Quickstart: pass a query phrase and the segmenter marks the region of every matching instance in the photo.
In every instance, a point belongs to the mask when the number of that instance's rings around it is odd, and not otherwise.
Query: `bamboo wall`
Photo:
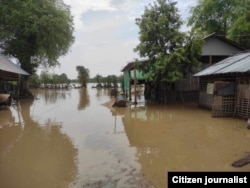
[[[235,96],[218,96],[216,94],[213,98],[212,111],[212,117],[232,117],[234,115],[235,103]]]
[[[243,78],[238,78],[237,81],[238,82],[237,89],[237,99],[235,109],[235,114],[238,118],[239,117],[246,119],[250,118],[250,77],[245,77]]]
[[[233,116],[242,118],[246,119],[250,118],[250,76],[241,77],[238,75],[234,77],[234,81],[232,76],[227,78],[219,77],[208,77],[200,79],[199,106],[211,109],[212,117],[218,117]],[[232,95],[232,91],[226,90],[222,92],[217,93],[211,92],[214,90],[213,85],[217,81],[223,81],[229,81],[234,83],[235,92]]]

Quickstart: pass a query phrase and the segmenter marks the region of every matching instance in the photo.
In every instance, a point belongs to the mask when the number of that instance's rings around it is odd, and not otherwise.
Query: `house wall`
[[[128,91],[130,86],[130,78],[129,73],[130,72],[126,71],[122,74],[124,75],[123,78],[123,83],[124,81],[123,87],[124,91]]]
[[[207,67],[210,65],[218,62],[221,61],[226,58],[230,56],[202,56],[201,58],[201,62],[203,62],[206,66],[207,64]]]
[[[0,80],[10,81],[13,80],[15,81],[19,79],[19,78],[18,74],[12,73],[13,72],[8,72],[0,70]]]
[[[243,77],[241,77],[237,78],[237,97],[235,110],[235,114],[236,116],[241,118],[248,119],[250,118],[250,74],[249,76]]]
[[[235,83],[235,78],[231,77],[228,77],[226,78],[222,76],[218,77],[209,76],[205,77],[200,77],[199,83],[200,87],[199,98],[199,106],[211,109],[215,111],[218,111],[221,107],[219,106],[225,105],[223,106],[227,105],[231,106],[232,101],[233,102],[234,97],[235,96],[230,93],[218,94],[214,93],[215,83],[219,81],[222,82],[226,82]],[[213,115],[217,116],[216,113]]]
[[[242,51],[237,48],[217,38],[213,37],[209,38],[207,38],[202,48],[202,56],[230,56]]]

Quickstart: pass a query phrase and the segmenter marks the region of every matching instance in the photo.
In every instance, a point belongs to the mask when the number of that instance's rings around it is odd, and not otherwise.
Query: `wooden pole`
[[[16,101],[19,101],[19,98],[21,86],[21,78],[22,80],[21,75],[18,75],[17,86],[17,96]]]
[[[129,78],[129,92],[128,90],[129,94],[129,100],[131,101],[132,100],[131,89],[131,82],[130,77],[131,79],[131,74],[130,70],[128,70]]]
[[[137,104],[137,99],[136,86],[136,69],[134,64],[134,103]]]
[[[212,55],[210,55],[209,58],[209,64],[212,64],[213,59],[212,61]]]

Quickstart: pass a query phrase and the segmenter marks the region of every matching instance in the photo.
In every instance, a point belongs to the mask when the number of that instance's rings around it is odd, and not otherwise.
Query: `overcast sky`
[[[154,0],[64,0],[65,4],[70,5],[72,14],[74,18],[74,23],[75,33],[74,31],[75,41],[67,55],[61,57],[59,61],[61,65],[53,69],[52,73],[59,74],[66,73],[69,79],[73,79],[77,78],[76,66],[79,65],[89,69],[91,78],[98,74],[105,76],[114,74],[118,76],[122,74],[121,69],[128,63],[139,57],[137,53],[133,52],[133,50],[139,42],[138,35],[139,30],[137,25],[135,23],[135,18],[140,18],[144,11],[145,7],[154,2]],[[189,10],[191,6],[195,6],[197,0],[176,0],[179,13],[184,21],[189,15]],[[181,29],[185,30],[185,26]]]

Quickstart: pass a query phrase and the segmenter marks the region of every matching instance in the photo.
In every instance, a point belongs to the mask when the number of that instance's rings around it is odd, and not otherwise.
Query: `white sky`
[[[114,74],[118,76],[122,74],[121,69],[128,63],[140,57],[133,50],[139,42],[138,35],[139,30],[137,25],[135,23],[135,18],[140,18],[144,11],[145,7],[154,2],[154,0],[64,0],[64,3],[71,6],[71,12],[74,18],[74,24],[75,30],[74,34],[75,38],[75,42],[66,56],[59,58],[60,66],[53,69],[51,72],[58,74],[66,73],[69,79],[76,79],[77,75],[76,66],[79,65],[89,69],[91,78],[98,74],[105,76]],[[189,7],[196,5],[196,0],[175,0],[178,2],[177,7],[184,22],[189,15]],[[185,30],[184,25],[182,30]]]

